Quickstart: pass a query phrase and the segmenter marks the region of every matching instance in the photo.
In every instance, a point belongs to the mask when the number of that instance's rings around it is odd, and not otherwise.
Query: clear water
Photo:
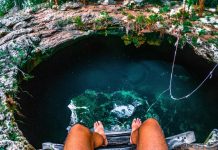
[[[19,126],[31,144],[39,148],[42,142],[51,141],[49,142],[63,143],[67,133],[66,129],[70,122],[71,110],[67,107],[73,100],[73,104],[82,108],[74,110],[77,116],[76,120],[91,128],[94,120],[101,120],[108,130],[123,130],[128,129],[131,122],[134,117],[139,117],[143,120],[149,117],[155,117],[160,123],[166,136],[169,136],[190,130],[195,131],[198,142],[203,142],[211,130],[218,127],[218,97],[217,92],[218,82],[218,75],[216,71],[212,79],[205,84],[199,91],[186,100],[178,101],[174,101],[169,97],[169,93],[164,94],[154,106],[148,111],[149,106],[156,101],[159,94],[168,88],[172,57],[174,48],[164,41],[162,45],[159,47],[145,45],[137,49],[132,46],[124,46],[119,37],[93,37],[79,42],[60,51],[52,57],[34,69],[33,74],[35,78],[27,82],[22,82],[18,101],[20,102],[22,108],[21,112],[25,115],[25,118],[17,117]],[[191,49],[187,47],[179,52],[174,76],[173,87],[174,96],[182,96],[186,94],[196,87],[213,65],[195,55]]]

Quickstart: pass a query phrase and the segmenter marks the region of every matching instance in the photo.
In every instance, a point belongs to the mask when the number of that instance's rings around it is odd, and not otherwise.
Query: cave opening
[[[119,36],[92,36],[77,42],[58,51],[52,56],[40,64],[30,73],[34,78],[28,81],[22,81],[19,87],[18,99],[17,100],[21,107],[21,112],[25,117],[16,116],[19,127],[31,144],[37,148],[41,148],[41,143],[49,141],[56,143],[63,143],[67,134],[67,128],[70,122],[71,112],[68,105],[73,101],[76,106],[88,108],[75,111],[77,114],[77,121],[84,123],[91,128],[94,120],[102,120],[107,130],[128,130],[130,123],[134,117],[138,117],[144,120],[150,117],[155,117],[160,123],[166,136],[169,136],[190,130],[195,131],[198,142],[202,142],[212,129],[218,125],[218,112],[217,108],[218,104],[218,97],[216,88],[218,84],[218,72],[215,71],[212,79],[208,80],[204,86],[197,92],[186,100],[175,101],[170,98],[168,93],[164,94],[155,106],[147,113],[148,107],[153,104],[161,92],[168,88],[172,61],[175,48],[173,44],[169,44],[165,38],[163,40],[160,46],[154,46],[145,44],[138,48],[134,47],[133,45],[125,46]],[[173,84],[173,91],[176,96],[181,96],[186,94],[196,87],[212,68],[214,64],[210,63],[194,53],[191,47],[187,45],[182,49],[178,51]]]

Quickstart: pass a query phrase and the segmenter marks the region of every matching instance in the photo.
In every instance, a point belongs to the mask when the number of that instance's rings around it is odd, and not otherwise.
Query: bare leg
[[[107,141],[102,123],[99,121],[94,124],[94,128],[95,132],[92,133],[89,129],[82,125],[78,124],[74,125],[71,129],[66,139],[65,145],[64,146],[64,150],[95,150],[93,149],[108,144]]]
[[[143,124],[141,124],[141,120],[137,118],[138,119],[134,119],[132,123],[132,131],[130,139],[130,142],[137,145],[137,150],[168,150],[167,145],[165,140],[164,135],[160,126],[158,122],[154,119],[150,119],[146,120]]]

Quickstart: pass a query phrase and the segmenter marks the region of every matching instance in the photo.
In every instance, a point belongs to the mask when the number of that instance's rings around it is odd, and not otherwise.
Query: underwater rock
[[[70,123],[71,125],[76,123],[79,122],[85,123],[87,126],[91,128],[93,124],[96,120],[100,120],[106,124],[106,128],[112,130],[125,129],[127,128],[129,123],[125,122],[121,123],[118,119],[123,119],[126,121],[132,120],[128,117],[131,117],[138,107],[141,106],[144,101],[144,99],[140,98],[137,94],[137,93],[129,91],[116,91],[112,93],[97,92],[92,90],[86,90],[84,93],[76,97],[72,98],[71,102],[68,106],[72,113],[71,114],[71,119]]]
[[[111,110],[111,113],[113,113],[119,118],[127,118],[131,116],[132,116],[133,112],[135,111],[135,107],[133,105],[129,105],[125,106],[126,105],[117,106],[116,103],[113,110]]]

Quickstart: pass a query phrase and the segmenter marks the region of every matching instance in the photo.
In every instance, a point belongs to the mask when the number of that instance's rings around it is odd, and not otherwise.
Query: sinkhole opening
[[[218,81],[218,71],[214,72],[213,78],[207,81],[202,88],[186,100],[175,101],[170,98],[169,93],[165,93],[154,106],[150,110],[149,108],[157,99],[160,94],[169,87],[169,82],[174,51],[175,47],[164,38],[160,46],[154,46],[145,44],[136,49],[133,45],[125,46],[119,36],[92,36],[77,42],[60,50],[48,59],[36,67],[30,74],[35,77],[28,81],[22,81],[19,87],[18,101],[21,107],[21,112],[25,117],[16,116],[17,122],[24,135],[34,147],[41,148],[41,143],[49,141],[56,143],[63,143],[67,134],[66,128],[72,123],[76,122],[80,122],[91,128],[95,120],[100,120],[104,123],[106,130],[112,130],[117,131],[130,129],[131,122],[134,117],[138,117],[144,120],[150,117],[156,118],[160,123],[166,136],[171,136],[183,132],[191,130],[195,131],[198,142],[203,142],[211,130],[218,126],[218,97],[217,93]],[[173,79],[173,92],[175,96],[182,96],[193,90],[201,81],[211,69],[214,64],[208,62],[195,54],[188,45],[178,51]],[[70,106],[71,110],[67,107]]]

